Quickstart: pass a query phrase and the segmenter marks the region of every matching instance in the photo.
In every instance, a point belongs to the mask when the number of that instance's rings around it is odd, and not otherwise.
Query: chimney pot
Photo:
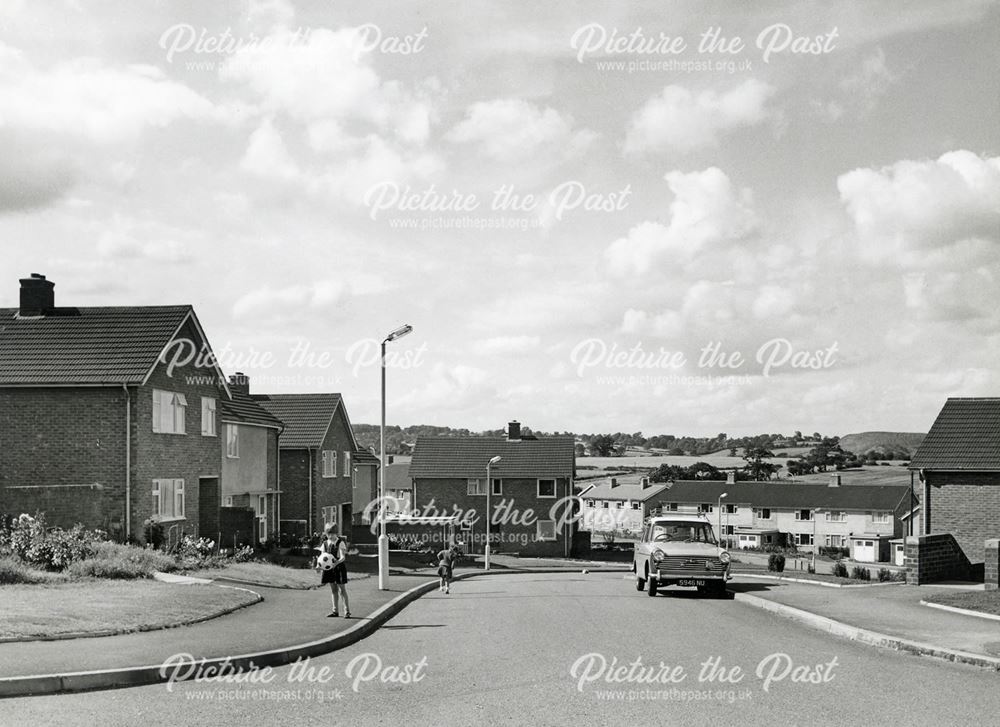
[[[47,280],[44,275],[32,272],[28,278],[20,279],[20,295],[19,316],[40,316],[54,308],[54,283]]]
[[[240,392],[246,395],[249,395],[249,377],[242,372],[236,372],[235,374],[231,375],[229,380],[230,384],[230,389],[236,392]]]
[[[727,472],[726,483],[731,485],[736,483],[736,473],[733,469]]]
[[[650,487],[650,479],[648,476],[640,477],[640,484],[642,489],[646,489],[646,488]]]
[[[617,479],[615,478],[611,478],[610,483],[610,488],[614,488],[617,487]]]
[[[841,484],[841,475],[838,473],[832,473],[830,479],[828,487],[839,487]]]

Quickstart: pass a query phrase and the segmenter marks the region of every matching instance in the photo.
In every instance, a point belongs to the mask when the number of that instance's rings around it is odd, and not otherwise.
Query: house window
[[[153,431],[159,433],[185,434],[185,414],[187,403],[183,394],[153,389],[153,415],[152,419]]]
[[[352,473],[351,470],[351,453],[348,451],[344,451],[343,464],[343,477],[350,477]]]
[[[725,525],[725,534],[728,535],[734,535],[735,531],[735,526],[731,525],[727,525],[726,527]]]
[[[498,478],[494,478],[491,480],[492,486],[492,496],[498,496],[502,495],[502,480]]]
[[[755,516],[759,519],[766,520],[770,520],[772,516],[770,508],[759,508],[754,511]]]
[[[181,519],[185,517],[185,491],[183,479],[155,479],[152,485],[152,513],[162,519]]]
[[[713,508],[712,504],[708,503],[703,503],[699,505],[698,512],[701,513],[709,513],[713,512]]]
[[[870,513],[871,519],[873,523],[886,524],[890,522],[890,513],[886,511],[876,511]]]
[[[725,512],[728,514],[736,514],[737,510],[737,506],[734,504],[725,504]]]
[[[216,417],[216,399],[208,397],[201,397],[201,409],[202,417],[201,432],[203,436],[217,436]]]
[[[557,539],[556,534],[555,520],[538,520],[536,535],[538,541],[553,541]]]
[[[537,482],[537,498],[556,498],[556,479],[539,479]]]
[[[669,511],[678,511],[678,503],[674,502],[666,503],[663,509]]]
[[[623,501],[620,501],[616,502],[616,509],[624,509],[625,504]]]
[[[610,505],[609,501],[605,501],[607,500],[603,501],[602,502],[602,506],[604,509],[608,509],[610,506]]]
[[[322,453],[322,477],[327,478],[335,477],[337,470],[337,452],[332,450],[324,450]]]
[[[808,509],[795,510],[795,520],[806,521],[810,521],[813,519],[813,515],[812,510]]]
[[[800,545],[805,546],[812,545],[813,541],[813,537],[811,533],[799,533],[795,535],[795,541],[796,545]]]
[[[586,500],[586,506],[589,507],[593,508],[595,503],[595,501],[591,499],[587,499],[589,500]]]
[[[233,505],[233,496],[226,496],[224,499],[224,507],[232,507]]]
[[[237,425],[233,424],[227,424],[225,428],[226,432],[226,455],[230,458],[239,458],[239,429]]]
[[[467,482],[467,495],[486,496],[485,480],[479,478],[469,478]]]
[[[828,511],[825,516],[828,522],[846,522],[847,518],[846,512],[840,511]]]
[[[637,502],[632,502],[630,507],[634,510],[640,510],[641,508],[641,503]]]
[[[330,525],[334,525],[337,523],[336,514],[337,509],[336,506],[321,507],[321,514],[324,525],[324,528]]]
[[[841,535],[826,535],[826,545],[832,547],[844,547],[845,543],[845,536]]]

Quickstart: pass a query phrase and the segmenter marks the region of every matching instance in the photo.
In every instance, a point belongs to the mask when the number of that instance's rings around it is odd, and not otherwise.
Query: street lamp
[[[718,523],[719,535],[718,542],[721,548],[722,524],[722,500],[727,497],[728,493],[721,493],[718,499]]]
[[[813,538],[812,563],[812,570],[814,574],[816,571],[816,554],[818,549],[817,530],[818,515],[824,511],[821,509],[815,509],[813,512],[813,523],[814,521]]]
[[[413,330],[411,325],[406,324],[390,332],[382,342],[380,359],[381,379],[380,466],[379,489],[379,526],[378,549],[378,590],[388,590],[388,538],[386,533],[385,512],[385,489],[386,467],[385,436],[386,404],[386,343],[396,340],[408,334]]]
[[[486,473],[486,487],[487,491],[486,512],[486,540],[484,550],[485,571],[490,571],[490,545],[491,523],[491,494],[492,490],[491,473],[491,466],[500,462],[502,458],[499,456],[494,456],[487,462]]]

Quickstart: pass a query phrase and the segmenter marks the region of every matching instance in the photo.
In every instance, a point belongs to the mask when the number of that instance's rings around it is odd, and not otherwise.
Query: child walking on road
[[[457,549],[454,545],[448,548],[442,550],[437,554],[438,562],[438,574],[440,578],[440,585],[439,590],[445,593],[450,593],[450,583],[452,579],[453,573],[454,562],[457,556]]]

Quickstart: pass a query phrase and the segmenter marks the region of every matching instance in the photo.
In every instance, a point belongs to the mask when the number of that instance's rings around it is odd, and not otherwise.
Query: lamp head
[[[729,493],[722,493],[719,497],[720,500],[726,498],[728,494]]]
[[[498,463],[502,460],[502,456],[495,456],[489,460],[489,465],[494,465]]]
[[[394,330],[388,334],[385,340],[389,342],[396,340],[412,332],[413,328],[410,324],[406,324]]]

